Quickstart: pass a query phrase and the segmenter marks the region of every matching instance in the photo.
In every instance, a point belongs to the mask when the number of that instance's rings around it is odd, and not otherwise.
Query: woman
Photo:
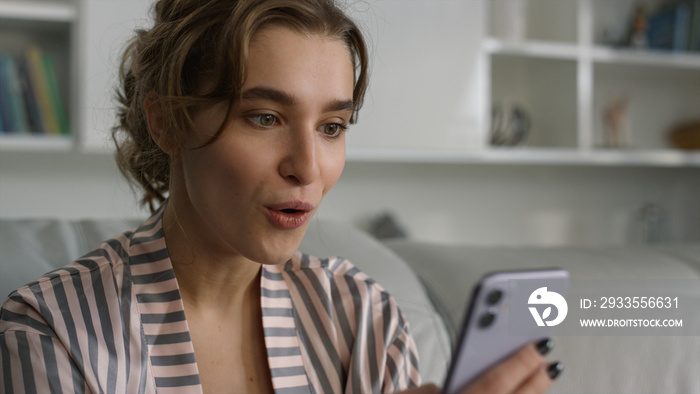
[[[144,190],[143,202],[150,205],[155,214],[138,228],[110,240],[88,255],[18,290],[5,302],[0,320],[3,391],[76,392],[396,392],[408,389],[420,392],[437,392],[436,386],[420,386],[416,350],[406,322],[394,301],[382,288],[343,259],[322,260],[296,252],[312,215],[342,173],[345,155],[344,132],[360,108],[367,83],[367,50],[358,28],[335,6],[326,0],[235,1],[160,0],[155,6],[155,27],[139,32],[126,52],[122,66],[119,123],[115,130],[120,167]],[[491,371],[464,392],[543,392],[550,384],[544,359],[533,345],[527,347]]]

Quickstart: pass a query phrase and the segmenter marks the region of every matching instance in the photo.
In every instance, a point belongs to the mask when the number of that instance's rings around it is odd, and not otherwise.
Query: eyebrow
[[[299,102],[295,97],[284,92],[276,89],[261,87],[254,87],[243,92],[241,96],[241,100],[257,100],[259,99],[272,101],[287,106],[294,106]],[[330,102],[325,106],[323,112],[350,111],[354,111],[354,102],[351,100],[346,100],[338,99]]]

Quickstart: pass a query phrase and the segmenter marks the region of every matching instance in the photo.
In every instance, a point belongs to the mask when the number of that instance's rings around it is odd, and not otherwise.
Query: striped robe
[[[163,235],[162,209],[139,227],[107,241],[97,249],[68,265],[52,272],[12,293],[4,303],[0,315],[0,392],[201,393],[199,373],[182,301]],[[376,283],[346,260],[340,258],[320,259],[297,252],[286,264],[262,266],[261,302],[266,350],[275,393],[373,393],[397,391],[420,383],[416,348],[405,320],[392,297]]]

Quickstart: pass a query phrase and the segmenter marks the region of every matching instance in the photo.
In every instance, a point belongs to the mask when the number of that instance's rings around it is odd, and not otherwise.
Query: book
[[[691,38],[692,34],[691,18],[692,6],[690,1],[682,1],[664,6],[650,16],[648,25],[647,40],[650,48],[655,49],[663,50],[684,51],[688,50],[688,43]]]
[[[6,80],[6,74],[4,71],[4,63],[0,62],[0,129],[3,133],[10,132],[13,127],[11,123],[11,110],[9,102],[9,93],[8,84]]]
[[[49,83],[45,70],[42,50],[35,45],[30,45],[26,50],[26,56],[28,67],[29,75],[35,99],[38,104],[39,112],[44,128],[43,132],[56,135],[60,134],[60,127],[56,115],[53,110],[53,106],[51,102]]]
[[[690,2],[685,1],[675,6],[675,26],[672,49],[676,51],[683,51],[687,50],[687,45],[690,32]]]
[[[70,133],[69,127],[62,102],[58,86],[58,82],[56,76],[55,69],[52,58],[45,53],[43,55],[43,61],[44,71],[46,76],[52,110],[53,113],[57,121],[60,134],[67,135]]]
[[[28,63],[25,57],[23,57],[18,59],[19,74],[22,84],[23,92],[23,96],[25,103],[30,130],[35,133],[44,133],[46,129],[42,121],[39,107],[34,92],[34,88],[32,85],[28,67]]]
[[[671,48],[673,44],[673,39],[675,20],[675,12],[672,6],[666,6],[649,17],[648,37],[647,41],[650,48],[657,49],[662,49],[666,50]]]
[[[0,63],[2,64],[0,71],[3,75],[3,84],[6,90],[5,94],[9,111],[8,110],[9,121],[7,122],[10,127],[8,131],[12,132],[25,133],[30,132],[29,127],[21,83],[16,63],[13,57],[7,53],[0,53]]]
[[[689,27],[688,42],[688,50],[696,52],[700,50],[700,0],[693,0],[691,7],[691,19]]]

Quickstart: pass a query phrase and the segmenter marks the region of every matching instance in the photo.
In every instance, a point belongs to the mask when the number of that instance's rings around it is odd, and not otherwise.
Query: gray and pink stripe
[[[161,209],[138,228],[107,241],[94,251],[66,266],[50,273],[12,293],[4,303],[0,315],[0,392],[189,393],[201,392],[198,368],[179,289],[163,237]],[[276,393],[369,393],[392,392],[420,384],[416,348],[405,320],[393,299],[380,286],[343,258],[320,259],[297,252],[286,264],[262,267],[260,287],[264,334],[273,386]]]

